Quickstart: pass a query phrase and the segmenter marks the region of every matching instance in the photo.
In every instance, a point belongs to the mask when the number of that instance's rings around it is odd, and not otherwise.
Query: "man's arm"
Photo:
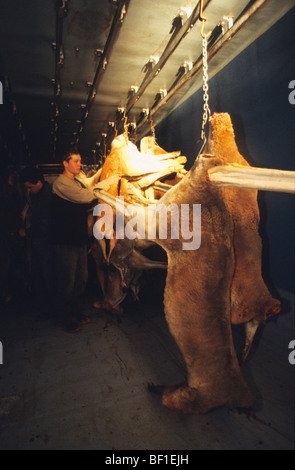
[[[59,177],[54,181],[52,190],[54,194],[55,194],[63,199],[67,200],[74,203],[82,204],[86,204],[90,203],[97,198],[91,188],[87,188],[83,187],[77,180],[73,180],[65,176],[61,176],[63,177]]]

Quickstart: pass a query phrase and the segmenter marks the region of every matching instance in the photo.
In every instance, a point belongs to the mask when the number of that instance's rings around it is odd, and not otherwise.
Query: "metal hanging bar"
[[[91,84],[88,96],[81,120],[79,128],[75,141],[76,145],[78,143],[79,139],[89,112],[91,106],[95,98],[97,91],[98,84],[100,77],[102,73],[106,68],[107,63],[109,55],[113,46],[127,10],[130,0],[120,0],[116,8],[116,10],[105,46],[103,52],[100,57],[99,63],[97,68],[95,74],[92,84]]]
[[[208,54],[208,62],[225,46],[227,42],[231,40],[242,28],[258,11],[262,7],[266,4],[268,0],[256,0],[256,2],[244,13],[222,37],[209,49]],[[151,116],[154,116],[158,111],[164,107],[171,98],[176,94],[196,75],[202,70],[203,64],[203,57],[201,57],[187,73],[176,83],[174,87],[169,90],[164,98],[157,103],[151,110]],[[145,117],[139,124],[138,122],[137,130],[147,123],[147,118]]]
[[[146,77],[136,93],[133,95],[127,104],[126,109],[127,115],[131,109],[139,99],[142,95],[148,86],[159,73],[169,58],[178,46],[181,41],[185,37],[195,24],[199,18],[200,12],[200,2],[198,2],[191,15],[184,24],[175,35],[169,42],[161,56],[150,72]],[[211,0],[205,0],[205,4],[203,8],[207,7]]]
[[[65,17],[67,13],[67,4],[68,0],[56,0],[56,40],[55,44],[53,44],[55,52],[55,75],[52,81],[54,89],[53,107],[54,111],[54,117],[52,121],[54,124],[54,128],[52,132],[52,156],[54,161],[56,155],[58,135],[59,129],[59,123],[61,100],[61,95],[62,91],[61,86],[61,69],[64,63],[64,57],[62,48],[63,28],[63,22]]]

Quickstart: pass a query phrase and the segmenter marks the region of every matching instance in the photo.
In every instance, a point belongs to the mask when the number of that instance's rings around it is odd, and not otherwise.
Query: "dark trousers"
[[[36,314],[40,316],[48,314],[52,314],[52,304],[53,282],[53,278],[52,247],[48,240],[44,239],[32,239],[31,245],[32,249],[32,275],[34,299],[34,305]]]
[[[54,245],[54,307],[56,320],[62,322],[66,322],[72,319],[77,318],[82,314],[85,297],[85,290],[88,277],[87,254],[87,246],[65,245]]]

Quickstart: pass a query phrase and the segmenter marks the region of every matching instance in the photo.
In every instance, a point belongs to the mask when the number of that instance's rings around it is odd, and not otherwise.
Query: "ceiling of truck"
[[[3,90],[1,146],[6,158],[12,161],[55,163],[66,146],[76,144],[86,162],[99,163],[108,150],[113,137],[127,128],[131,138],[136,141],[148,133],[162,120],[203,85],[202,52],[202,34],[208,36],[209,79],[294,6],[294,0],[204,0],[200,2],[188,0],[11,0],[0,4],[0,78]]]

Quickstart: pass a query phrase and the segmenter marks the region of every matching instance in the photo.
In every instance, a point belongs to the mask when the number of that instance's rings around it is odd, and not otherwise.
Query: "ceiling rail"
[[[200,16],[200,10],[201,2],[199,1],[195,7],[191,15],[175,35],[171,38],[161,56],[158,61],[151,70],[149,74],[145,77],[142,83],[137,91],[129,100],[126,107],[126,114],[128,114],[132,108],[136,103],[150,84],[159,73],[175,50],[188,33],[193,27]],[[211,0],[205,0],[203,8],[205,9]]]
[[[255,15],[258,11],[268,0],[257,0],[232,26],[208,51],[208,62],[225,46],[227,42],[231,40],[241,29],[247,22],[251,18]],[[201,56],[193,66],[167,93],[150,111],[149,115],[144,117],[137,125],[137,131],[162,108],[163,108],[172,97],[181,90],[181,88],[185,85],[197,74],[202,71],[203,63],[203,59]]]
[[[62,46],[63,30],[63,22],[65,17],[67,13],[67,4],[68,0],[56,0],[56,42],[51,45],[54,47],[55,53],[55,74],[52,82],[54,89],[54,96],[52,104],[53,107],[54,117],[52,120],[54,127],[51,133],[52,147],[52,151],[53,159],[55,159],[57,147],[58,134],[59,130],[60,107],[61,103],[61,92],[62,94],[61,85],[61,69],[64,63],[64,58]]]
[[[83,108],[83,112],[79,126],[79,129],[75,138],[75,144],[79,143],[80,136],[83,130],[85,122],[88,116],[89,111],[97,93],[97,89],[100,77],[106,68],[110,53],[116,39],[119,31],[123,22],[123,19],[127,11],[130,0],[120,0],[116,6],[116,10],[108,36],[105,46],[100,58],[94,77],[93,81],[91,85],[85,107]]]

